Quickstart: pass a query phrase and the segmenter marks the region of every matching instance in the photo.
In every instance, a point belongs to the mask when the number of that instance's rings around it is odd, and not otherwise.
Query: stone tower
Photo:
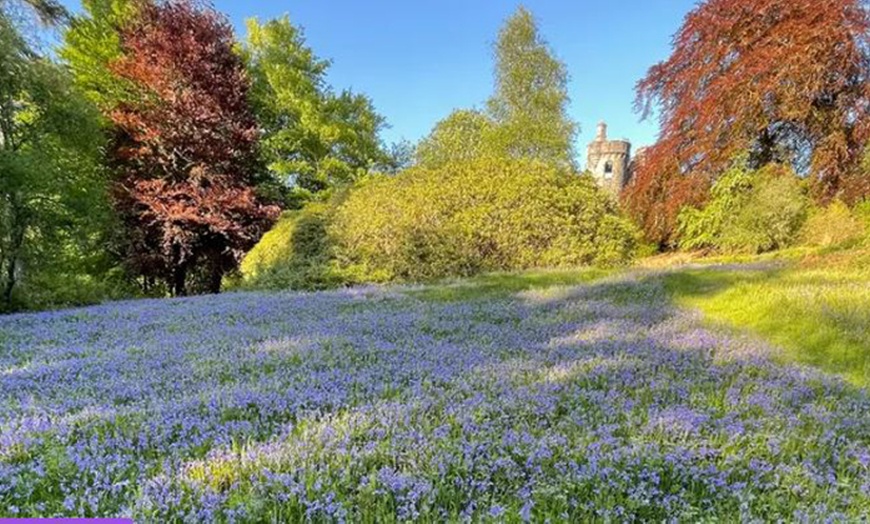
[[[607,140],[607,123],[601,122],[598,126],[595,140],[588,145],[587,152],[587,164],[586,168],[595,178],[601,187],[613,195],[617,195],[630,182],[631,144],[628,140]]]

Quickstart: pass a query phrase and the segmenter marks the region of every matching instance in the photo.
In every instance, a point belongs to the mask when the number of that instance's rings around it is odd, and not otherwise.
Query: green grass
[[[733,328],[747,330],[760,336],[783,349],[784,359],[812,365],[824,370],[842,375],[857,385],[866,386],[870,383],[870,271],[866,252],[857,251],[848,253],[823,253],[779,266],[737,266],[679,269],[666,273],[665,285],[676,305],[698,309],[712,322]]]
[[[843,376],[858,386],[870,386],[870,253],[866,250],[798,249],[760,256],[738,256],[656,262],[651,266],[660,269],[674,263],[693,263],[683,267],[672,267],[663,273],[663,282],[675,306],[700,310],[712,324],[755,334],[781,348],[783,360],[807,364]],[[614,274],[613,270],[586,268],[489,274],[469,279],[448,281],[407,292],[419,299],[437,302],[454,302],[504,297],[524,291],[587,284]]]
[[[573,286],[592,282],[613,274],[614,270],[591,268],[567,269],[535,270],[521,272],[511,272],[493,273],[467,279],[448,281],[407,292],[408,294],[422,300],[437,302],[454,302],[487,299],[506,296],[524,291],[564,286]]]
[[[781,348],[783,360],[807,364],[843,376],[858,386],[870,386],[870,251],[859,249],[842,250],[801,248],[767,255],[661,259],[640,263],[641,268],[667,269],[661,273],[665,287],[675,306],[700,310],[711,323],[727,328],[745,331],[758,336]],[[407,292],[414,297],[432,302],[454,302],[493,299],[524,291],[587,284],[617,273],[613,270],[587,268],[486,274],[475,278],[447,281]],[[623,303],[634,298],[628,293]]]

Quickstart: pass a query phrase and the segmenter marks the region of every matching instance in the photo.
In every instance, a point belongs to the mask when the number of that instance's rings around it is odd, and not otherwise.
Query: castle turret
[[[626,140],[608,140],[607,133],[607,125],[604,121],[598,124],[595,140],[588,145],[587,154],[587,170],[594,175],[600,186],[612,194],[617,195],[630,182],[631,173],[629,168],[631,160],[631,143]]]

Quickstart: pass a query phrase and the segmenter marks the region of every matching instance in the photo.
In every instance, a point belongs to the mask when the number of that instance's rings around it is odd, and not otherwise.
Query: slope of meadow
[[[754,333],[782,348],[781,359],[804,363],[844,376],[855,384],[863,387],[870,384],[870,251],[865,248],[841,251],[786,254],[786,259],[755,258],[748,264],[686,268],[671,272],[665,277],[667,289],[678,305],[701,310],[707,320],[718,325]]]
[[[369,288],[307,294],[237,294],[189,299],[117,303],[84,309],[3,317],[0,329],[0,516],[134,516],[140,521],[292,521],[296,520],[385,522],[415,520],[643,520],[720,518],[724,520],[853,521],[870,518],[870,400],[866,391],[830,373],[786,362],[785,352],[753,336],[712,327],[695,311],[674,306],[675,284],[656,270],[610,273],[584,271],[491,276],[432,287]]]

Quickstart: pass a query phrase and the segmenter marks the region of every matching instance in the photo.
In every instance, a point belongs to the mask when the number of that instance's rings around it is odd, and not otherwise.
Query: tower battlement
[[[609,140],[607,134],[607,125],[604,121],[598,124],[595,140],[588,145],[587,152],[587,164],[586,168],[595,178],[601,187],[615,196],[619,194],[629,182],[631,177],[630,165],[631,161],[631,143],[627,140]]]

